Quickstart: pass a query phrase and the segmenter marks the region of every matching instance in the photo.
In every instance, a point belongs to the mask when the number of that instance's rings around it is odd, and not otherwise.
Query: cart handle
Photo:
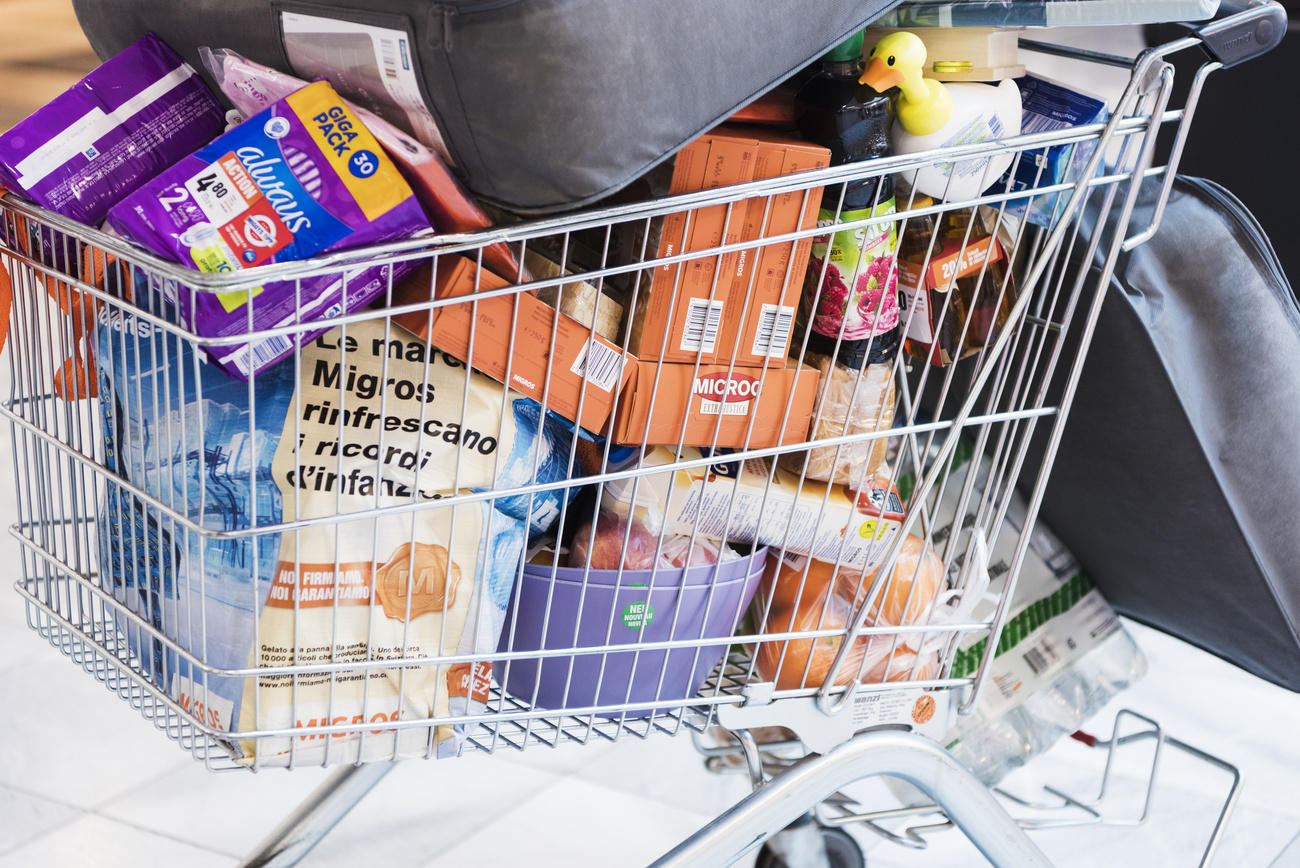
[[[1218,18],[1193,30],[1211,56],[1226,68],[1257,57],[1277,47],[1287,33],[1288,19],[1285,8],[1275,0],[1222,0]]]
[[[1223,0],[1219,10],[1223,17],[1193,29],[1193,36],[1160,47],[1157,51],[1163,57],[1195,44],[1197,39],[1213,60],[1204,63],[1198,70],[1188,93],[1168,162],[1167,170],[1148,227],[1125,240],[1122,250],[1129,252],[1153,238],[1162,221],[1193,117],[1205,82],[1211,73],[1257,57],[1275,48],[1286,35],[1288,22],[1286,10],[1276,0]]]

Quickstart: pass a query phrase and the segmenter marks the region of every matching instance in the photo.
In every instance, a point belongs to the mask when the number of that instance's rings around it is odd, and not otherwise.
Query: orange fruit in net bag
[[[943,562],[923,538],[913,534],[903,541],[891,576],[870,615],[871,623],[883,625],[914,624],[929,616],[931,606],[942,587],[944,579]],[[863,584],[864,595],[874,577],[874,573]]]
[[[796,565],[771,557],[762,589],[755,599],[762,606],[770,593],[773,601],[761,632],[799,632],[823,629],[846,629],[875,577],[813,559]],[[922,538],[914,535],[904,540],[893,572],[867,620],[867,625],[899,625],[917,623],[926,617],[943,583],[943,563]],[[779,690],[821,686],[826,681],[844,636],[761,642],[756,654],[756,669],[761,678],[775,681]],[[910,646],[919,644],[921,634],[901,634],[891,660],[868,661],[862,683],[910,680],[915,653]],[[894,644],[894,635],[859,636],[848,652],[835,678],[835,686],[845,686],[857,675],[870,648],[887,657]],[[937,654],[917,666],[916,678],[934,678],[938,670]]]

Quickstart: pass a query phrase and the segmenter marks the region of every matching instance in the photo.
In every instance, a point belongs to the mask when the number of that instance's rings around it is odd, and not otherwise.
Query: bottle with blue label
[[[809,331],[808,346],[811,351],[834,356],[841,365],[854,369],[894,356],[899,344],[895,257],[897,237],[893,220],[832,232],[815,238],[805,283],[802,317]],[[862,33],[857,33],[823,56],[821,72],[800,89],[795,100],[795,122],[804,138],[830,149],[832,166],[880,158],[889,154],[890,104],[888,98],[858,81],[862,71]],[[893,179],[887,175],[825,187],[818,224],[827,227],[895,213]]]

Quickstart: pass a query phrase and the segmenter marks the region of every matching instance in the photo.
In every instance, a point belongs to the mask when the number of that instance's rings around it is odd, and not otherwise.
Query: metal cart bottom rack
[[[726,864],[759,846],[776,829],[783,828],[837,790],[857,780],[876,775],[890,775],[909,782],[935,799],[994,865],[1051,865],[1009,817],[989,790],[932,741],[921,736],[895,730],[860,733],[825,754],[812,757],[756,791],[654,864],[663,868]],[[390,764],[371,764],[340,769],[269,835],[245,864],[252,866],[295,864],[341,817],[391,770]]]
[[[995,613],[984,619],[939,618],[936,595],[922,618],[909,615],[916,583],[902,593],[899,623],[876,619],[900,584],[894,568],[911,533],[941,560],[946,591],[957,602],[980,586],[980,552],[997,538],[1016,481],[1035,472],[1026,525],[1031,528],[1083,360],[1064,356],[1057,337],[1074,323],[1086,349],[1117,255],[1155,230],[1127,226],[1143,178],[1172,177],[1204,76],[1280,39],[1277,4],[1262,4],[1130,60],[1061,50],[1086,61],[1132,66],[1131,83],[1107,123],[841,167],[504,228],[484,235],[411,242],[231,275],[199,275],[147,256],[115,239],[7,198],[0,201],[0,257],[13,276],[14,303],[10,321],[12,395],[0,407],[13,431],[23,569],[18,583],[32,627],[210,769],[340,763],[346,766],[267,841],[250,864],[292,864],[401,758],[451,751],[520,749],[728,727],[789,726],[817,754],[775,778],[663,859],[663,865],[719,864],[737,857],[853,779],[876,773],[901,777],[927,792],[996,865],[1041,865],[1046,861],[987,790],[904,718],[861,725],[851,713],[862,697],[916,695],[944,710],[970,711],[978,701],[1029,541],[1020,534]],[[242,294],[251,311],[261,285],[414,260],[438,269],[464,254],[481,270],[482,250],[494,243],[552,252],[573,274],[405,306],[348,312],[330,321],[344,338],[370,327],[390,335],[397,310],[429,316],[452,304],[475,305],[573,281],[630,283],[633,301],[643,273],[817,236],[817,227],[684,253],[654,253],[650,230],[660,217],[720,208],[726,222],[786,194],[816,208],[815,189],[842,190],[852,183],[946,163],[982,166],[987,193],[973,199],[923,207],[901,198],[897,212],[845,221],[866,235],[953,211],[992,214],[993,238],[1004,232],[1007,261],[1021,275],[1004,323],[974,355],[972,383],[959,386],[954,369],[891,363],[901,414],[873,430],[770,447],[744,442],[727,460],[765,468],[760,502],[772,498],[778,457],[810,448],[847,450],[889,437],[915,479],[902,520],[843,622],[772,626],[773,595],[755,597],[758,619],[731,638],[734,647],[783,647],[837,639],[824,679],[792,686],[760,677],[756,654],[738,654],[691,696],[603,697],[607,661],[622,651],[654,662],[662,686],[671,653],[685,650],[697,662],[728,639],[703,633],[618,645],[612,615],[603,641],[540,650],[515,644],[517,621],[506,621],[501,646],[412,651],[404,637],[397,656],[352,658],[281,662],[217,659],[210,648],[207,616],[217,611],[202,582],[176,565],[181,552],[265,545],[322,527],[337,537],[364,523],[483,504],[534,498],[569,486],[651,485],[656,475],[709,473],[717,459],[676,450],[669,464],[614,468],[605,449],[595,469],[579,470],[572,445],[567,479],[496,489],[461,485],[459,458],[445,496],[294,521],[256,512],[240,527],[215,529],[206,521],[230,474],[230,455],[196,455],[205,472],[159,484],[157,465],[131,466],[158,443],[123,443],[124,458],[105,454],[104,437],[147,410],[184,428],[188,406],[165,391],[146,409],[138,381],[106,417],[88,402],[65,401],[69,372],[96,328],[122,323],[101,366],[162,347],[166,370],[183,382],[204,351],[239,340],[300,338],[318,323],[299,322],[225,339],[206,338],[95,277],[115,267],[135,291],[159,285],[181,292]],[[545,705],[510,681],[511,666],[585,656],[603,661],[594,685],[564,681],[562,702]],[[487,662],[498,665],[496,680],[452,711],[437,677],[425,711],[407,707],[406,677]],[[942,542],[932,536],[961,442],[990,468],[983,483],[952,483],[981,519]],[[1016,192],[998,182],[1000,157],[1017,165],[1044,147],[1074,146],[1070,179]],[[220,683],[247,684],[256,710],[267,686],[290,684],[294,698],[279,722],[258,715],[237,727]],[[1167,111],[1173,73],[1163,56],[1204,43],[1218,58],[1202,67],[1183,110]],[[396,683],[396,713],[377,720],[335,695],[337,684],[376,681],[376,672]],[[975,674],[956,678],[951,669],[958,642],[974,635],[988,640]],[[130,547],[145,577],[125,585],[101,550],[114,541]],[[882,679],[863,684],[868,659],[851,660],[851,648],[887,646]],[[104,528],[98,504],[110,495],[128,503],[130,522]],[[1040,424],[1051,427],[1043,466],[1025,467],[1027,445]],[[1157,133],[1164,123],[1178,126],[1167,166],[1153,167]],[[272,580],[253,567],[244,607],[258,612]],[[1051,225],[1033,228],[1013,211],[1047,200]],[[198,512],[177,501],[175,486],[198,488]],[[1048,394],[1053,372],[1063,363],[1070,374],[1062,394]],[[1098,231],[1083,236],[1078,218],[1086,206],[1098,215]],[[137,541],[136,528],[167,530],[175,546],[164,551],[163,533]],[[316,689],[322,705],[309,712],[297,693]],[[581,262],[571,252],[595,237],[594,257]],[[336,613],[340,558],[335,550],[333,592]],[[901,650],[908,650],[906,671],[892,669]],[[595,700],[570,698],[588,685]],[[644,632],[650,617],[625,620]],[[958,321],[964,339],[975,319]]]

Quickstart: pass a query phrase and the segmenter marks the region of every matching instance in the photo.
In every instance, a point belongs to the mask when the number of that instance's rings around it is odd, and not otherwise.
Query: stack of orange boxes
[[[786,358],[811,244],[811,237],[766,244],[660,266],[642,286],[632,324],[630,349],[637,358],[635,375],[619,409],[614,428],[614,441],[627,445],[652,444],[763,448],[805,439],[820,377],[817,369]],[[670,193],[691,192],[816,169],[829,165],[829,150],[764,129],[724,126],[696,140],[676,155]],[[779,236],[814,227],[822,193],[820,187],[669,214],[664,220],[657,256],[666,257]]]

